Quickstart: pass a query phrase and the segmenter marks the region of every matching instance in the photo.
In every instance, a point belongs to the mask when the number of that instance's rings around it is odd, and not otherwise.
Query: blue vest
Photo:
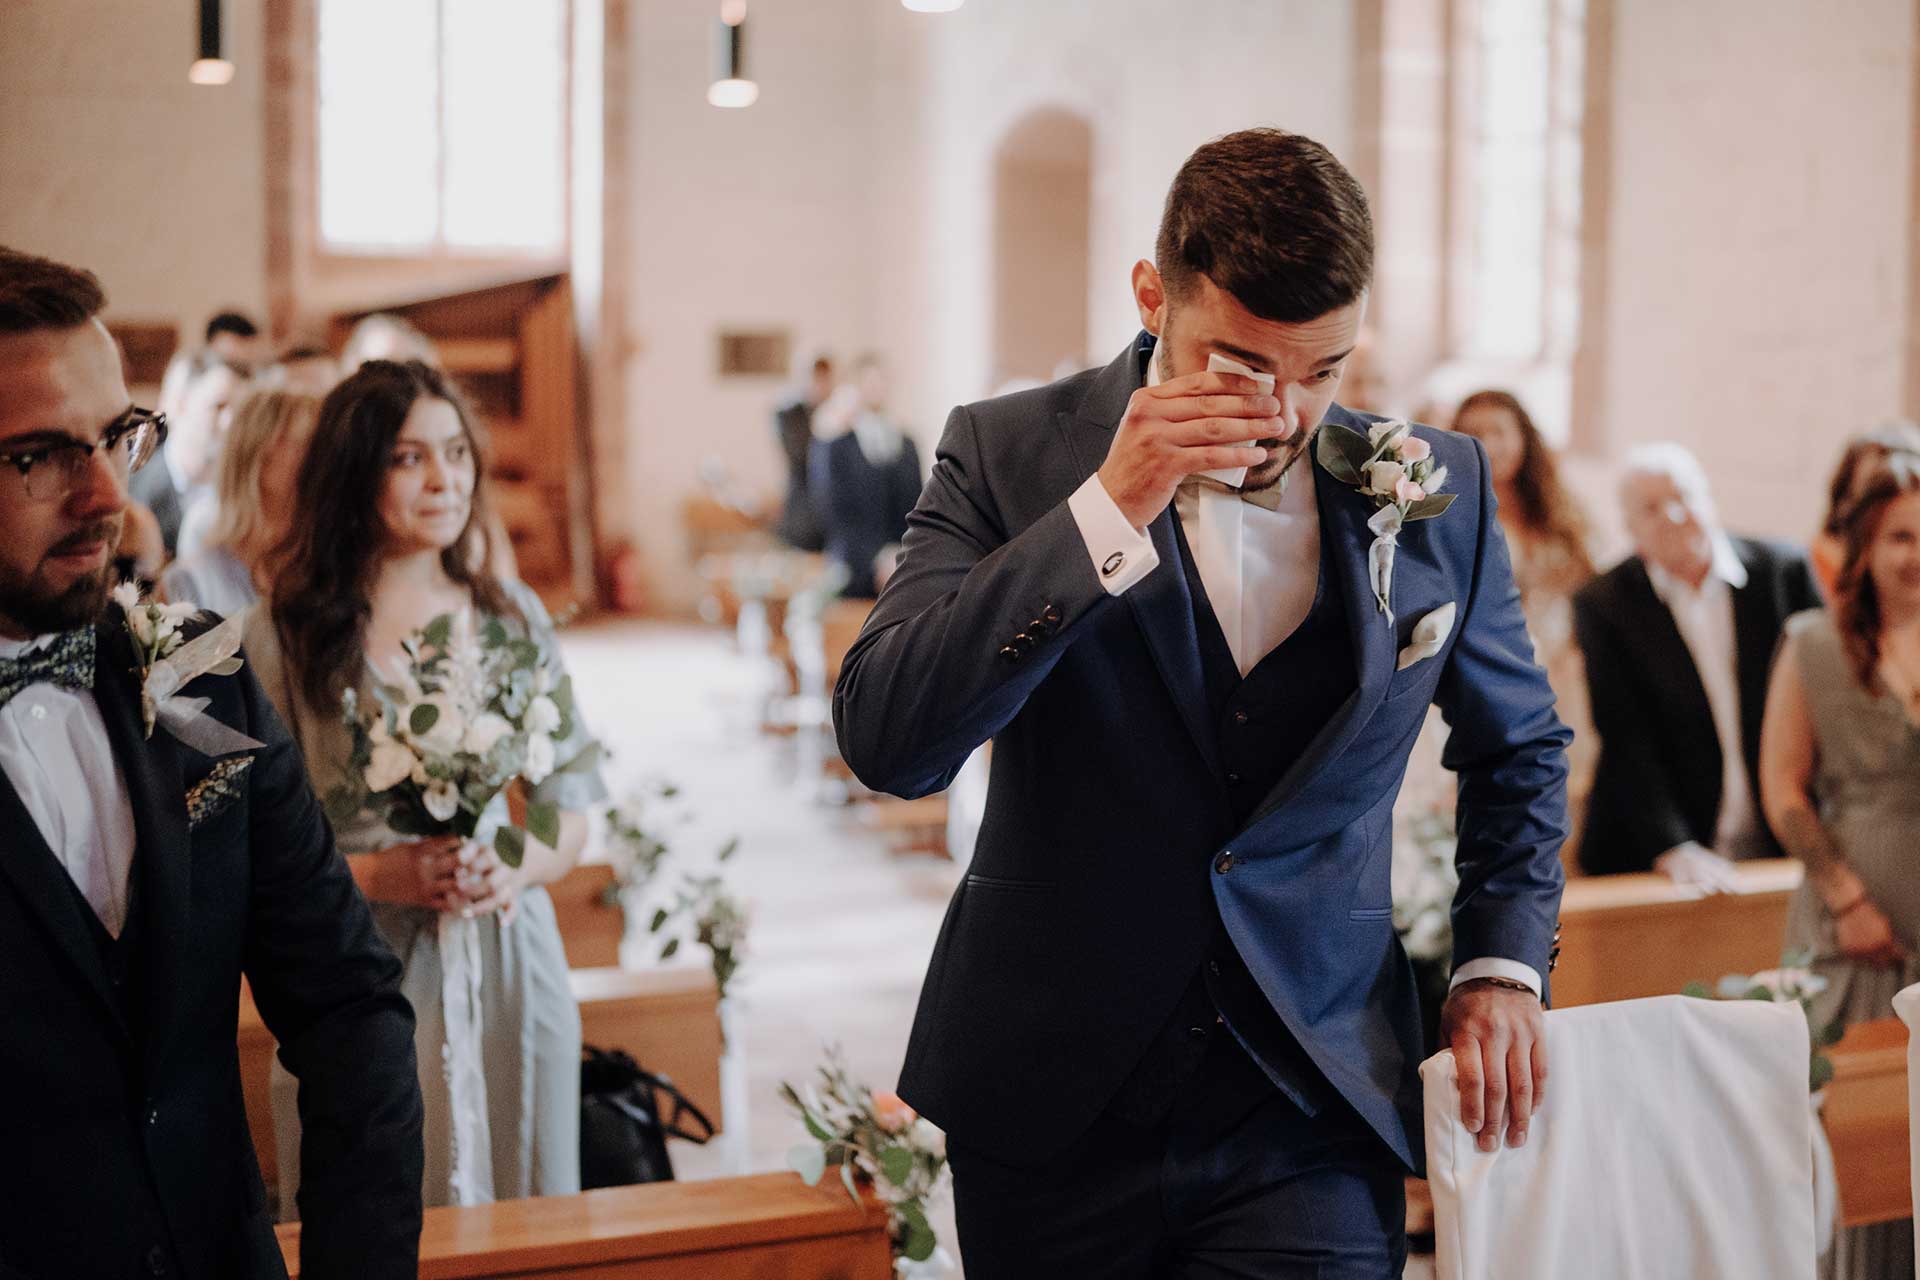
[[[1214,727],[1219,765],[1235,828],[1243,824],[1358,686],[1347,618],[1325,538],[1313,608],[1294,632],[1242,677],[1200,578],[1178,519],[1173,526],[1194,608],[1209,721]],[[1277,1087],[1311,1116],[1337,1096],[1265,998],[1217,916],[1205,959],[1175,1010],[1109,1108],[1114,1116],[1135,1124],[1157,1124],[1186,1094],[1215,1039],[1230,1034],[1260,1071],[1231,1072],[1208,1082],[1207,1097],[1195,1101],[1213,1110],[1219,1123],[1228,1125]]]

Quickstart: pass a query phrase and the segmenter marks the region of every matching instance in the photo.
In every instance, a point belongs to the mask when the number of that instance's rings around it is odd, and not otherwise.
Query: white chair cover
[[[1909,1029],[1908,1056],[1909,1123],[1911,1156],[1910,1187],[1920,1194],[1920,1033],[1920,1001],[1920,984],[1914,984],[1897,993],[1894,999],[1895,1011]],[[1920,1214],[1915,1214],[1916,1258],[1920,1258]],[[1920,1277],[1920,1266],[1915,1274]]]
[[[1550,1075],[1545,1107],[1535,1116],[1526,1147],[1482,1153],[1460,1122],[1453,1054],[1444,1051],[1422,1064],[1429,1173],[1435,1210],[1439,1280],[1734,1280],[1807,1280],[1815,1265],[1808,1027],[1798,1007],[1747,1001],[1718,1002],[1674,996],[1556,1010],[1546,1014]]]

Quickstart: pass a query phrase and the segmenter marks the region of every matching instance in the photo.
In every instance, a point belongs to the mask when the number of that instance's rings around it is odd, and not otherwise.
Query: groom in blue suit
[[[1386,584],[1368,568],[1378,502],[1317,438],[1354,443],[1374,422],[1332,402],[1362,320],[1374,257],[1366,195],[1333,156],[1310,139],[1262,128],[1215,139],[1188,158],[1169,193],[1153,261],[1132,270],[1144,334],[1105,369],[953,411],[894,576],[844,665],[834,704],[843,757],[866,784],[907,797],[941,790],[977,745],[995,740],[990,792],[973,862],[951,904],[926,978],[901,1080],[902,1096],[948,1131],[964,1266],[980,1277],[1398,1276],[1404,1256],[1402,1178],[1421,1166],[1420,1024],[1412,975],[1390,918],[1391,809],[1430,703],[1450,722],[1445,762],[1460,775],[1454,984],[1443,1011],[1442,1039],[1459,1057],[1463,1119],[1484,1147],[1522,1143],[1547,1079],[1541,1015],[1560,895],[1567,733],[1530,649],[1480,445],[1421,426],[1397,452],[1443,464],[1450,509],[1402,529]],[[1273,380],[1208,370],[1214,355]]]

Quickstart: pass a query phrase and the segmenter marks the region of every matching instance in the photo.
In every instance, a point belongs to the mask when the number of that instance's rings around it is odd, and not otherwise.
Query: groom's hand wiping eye
[[[1282,417],[1280,400],[1261,391],[1254,380],[1232,373],[1204,372],[1187,375],[1135,391],[1099,472],[1103,486],[1130,523],[1143,529],[1167,507],[1183,479],[1200,472],[1258,466],[1267,459],[1268,450],[1245,442],[1258,439],[1287,440],[1294,427]]]

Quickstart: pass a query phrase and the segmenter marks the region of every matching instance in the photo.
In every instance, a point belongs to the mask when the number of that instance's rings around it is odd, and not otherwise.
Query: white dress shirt
[[[1183,488],[1173,503],[1203,586],[1242,676],[1294,632],[1311,610],[1318,587],[1321,551],[1315,474],[1310,457],[1303,455],[1290,471],[1288,485],[1277,510],[1270,511],[1214,487]],[[1159,557],[1146,531],[1131,525],[1095,473],[1069,498],[1069,505],[1097,573],[1108,594],[1120,596],[1158,567]],[[1452,985],[1476,978],[1499,977],[1521,982],[1539,994],[1540,976],[1530,965],[1504,958],[1484,957],[1460,965],[1453,974]],[[1158,385],[1157,353],[1149,353],[1147,386]]]
[[[1653,590],[1671,614],[1692,659],[1707,697],[1723,760],[1722,794],[1714,839],[1714,851],[1730,859],[1751,855],[1758,841],[1758,825],[1743,745],[1732,590],[1746,586],[1747,572],[1725,535],[1716,535],[1711,568],[1697,589],[1674,577],[1649,560],[1645,564]]]
[[[29,685],[0,708],[0,765],[47,842],[111,935],[118,937],[126,920],[129,879],[135,844],[135,827],[129,794],[111,749],[107,728],[91,691],[78,691],[48,683]],[[0,640],[0,658],[14,659],[51,641],[51,636],[25,641]],[[25,849],[0,850],[0,857],[24,857]]]

